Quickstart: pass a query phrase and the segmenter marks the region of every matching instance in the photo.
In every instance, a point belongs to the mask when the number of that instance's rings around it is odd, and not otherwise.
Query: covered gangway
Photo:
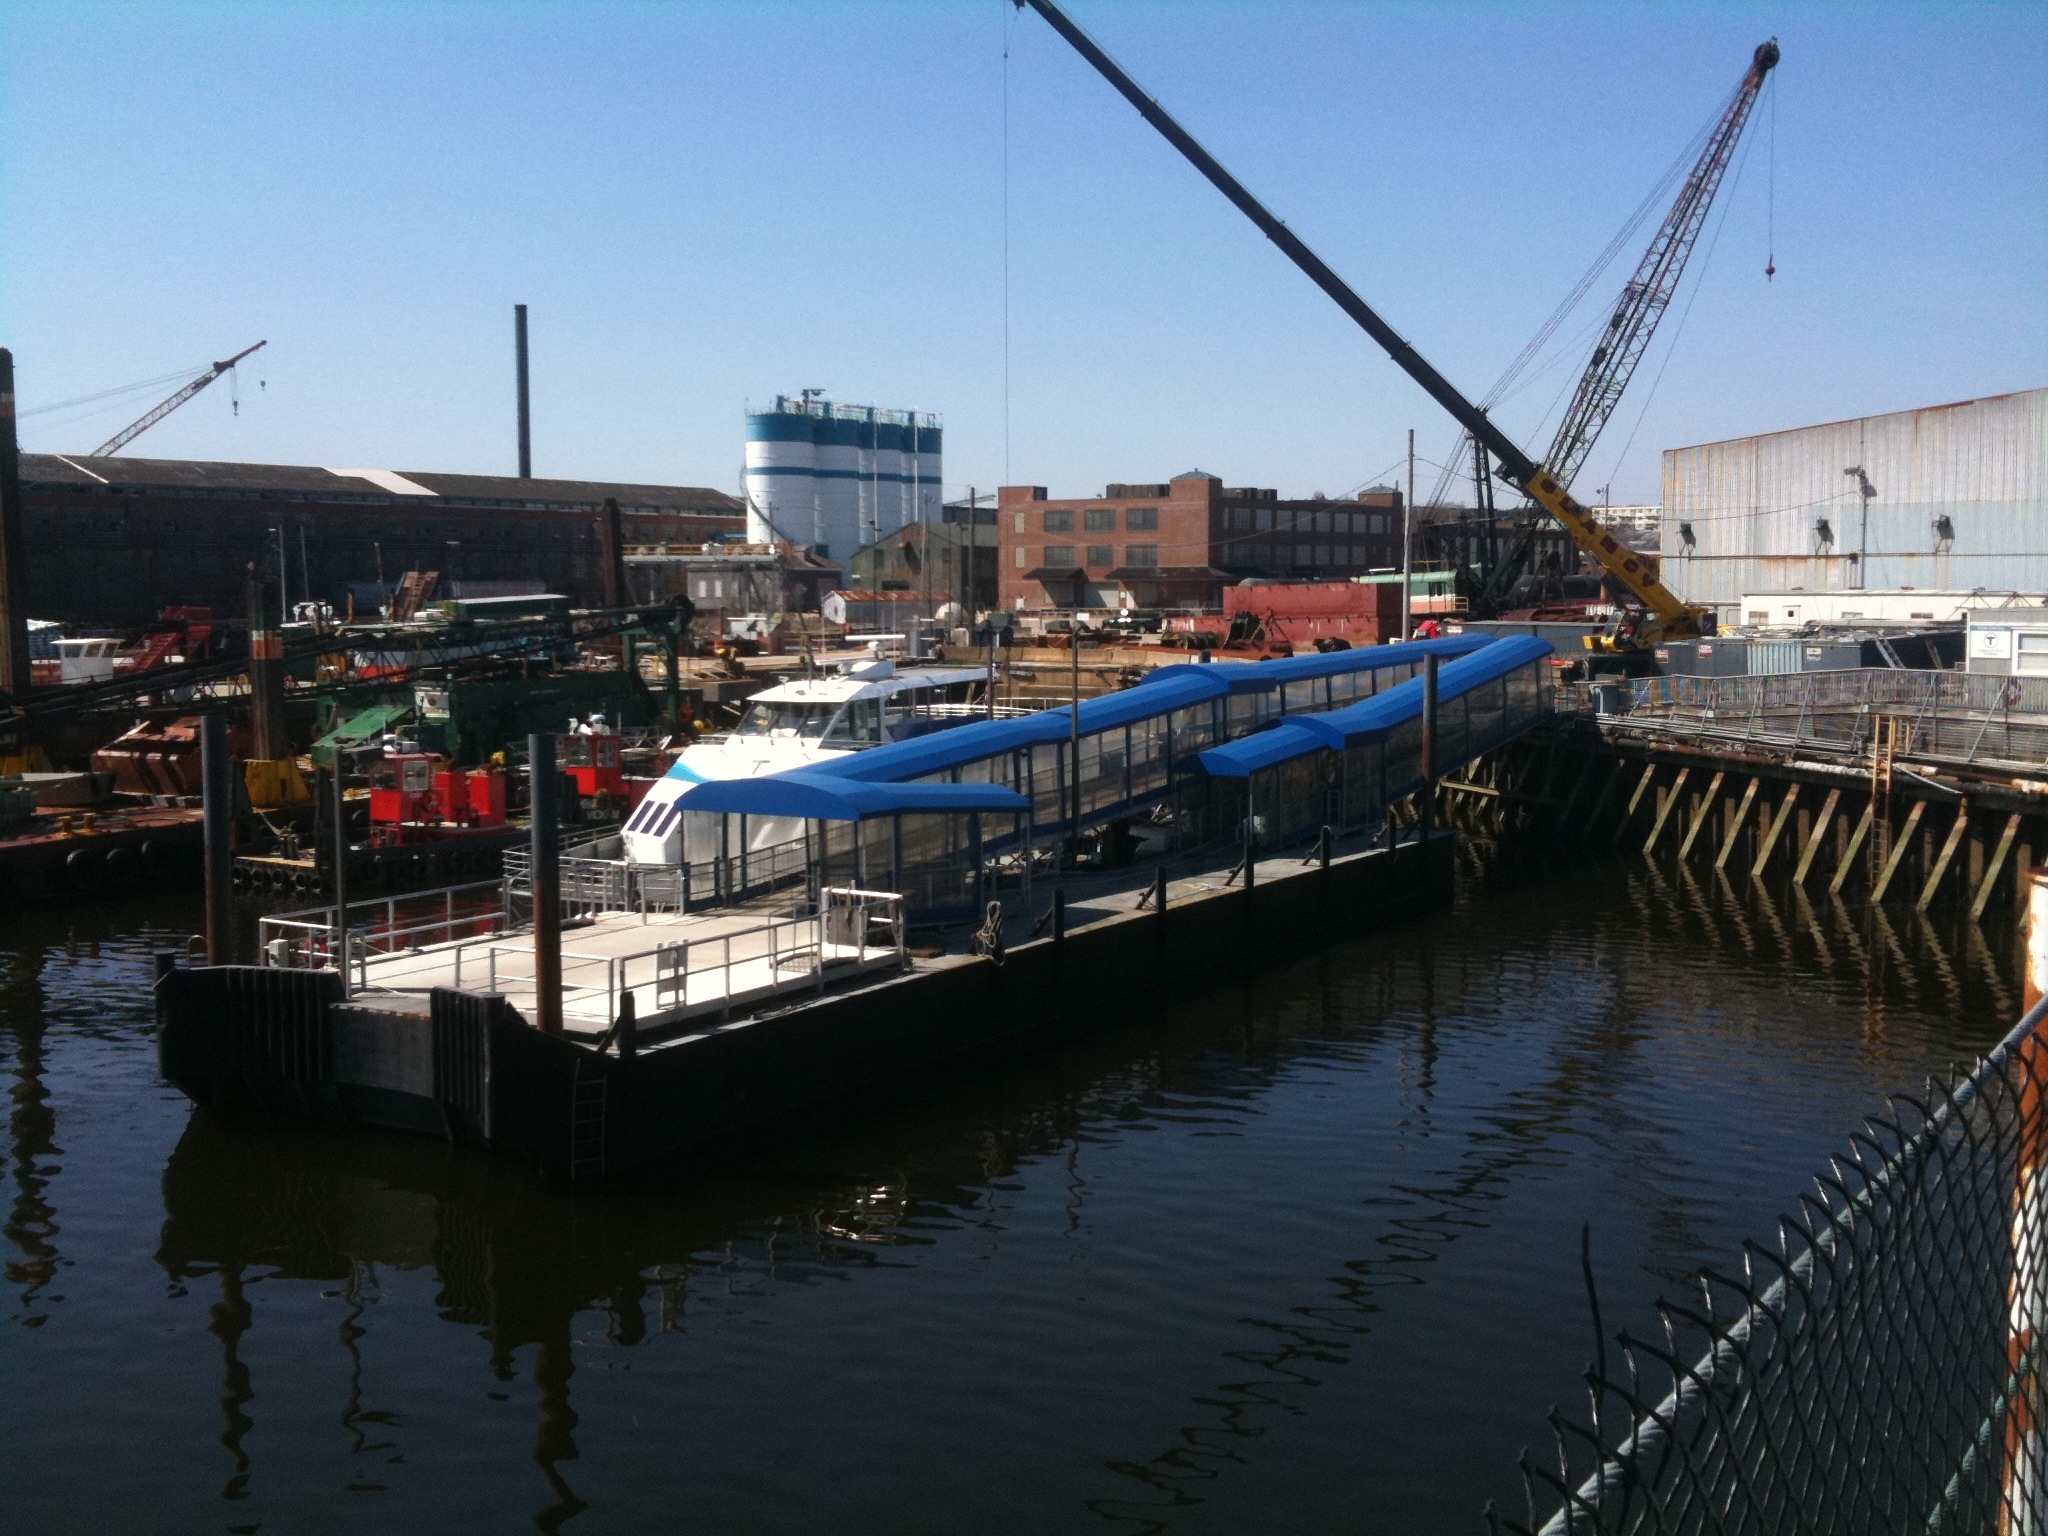
[[[1291,716],[1256,734],[1201,752],[1200,771],[1243,796],[1241,814],[1259,842],[1270,846],[1317,835],[1325,826],[1340,834],[1380,821],[1396,803],[1423,789],[1424,680],[1418,676],[1344,709]],[[1515,739],[1550,715],[1550,692],[1543,673],[1554,650],[1550,643],[1530,635],[1503,638],[1440,667],[1432,761],[1438,777]]]
[[[1029,878],[1028,850],[1120,821],[1157,817],[1179,850],[1233,835],[1242,816],[1214,803],[1212,777],[1198,764],[1204,752],[1356,705],[1413,683],[1430,656],[1452,664],[1501,644],[1489,635],[1471,635],[1246,663],[1186,664],[1160,668],[1135,687],[1030,715],[977,722],[762,778],[701,783],[676,801],[683,814],[725,818],[704,840],[734,851],[720,864],[718,898],[727,899],[761,886],[760,853],[740,854],[749,839],[738,818],[799,817],[809,826],[800,852],[811,886],[845,880],[851,863],[878,880],[882,871],[918,887],[910,904],[923,921],[959,906],[973,881],[953,877],[972,858],[1012,858]],[[1001,791],[1012,797],[977,807],[902,804],[868,812],[856,789]],[[999,826],[980,819],[1006,810],[1013,813]],[[844,786],[842,799],[828,798],[830,785]],[[832,816],[802,809],[833,806]]]
[[[729,891],[750,890],[747,826],[750,817],[777,817],[802,823],[805,829],[805,865],[812,896],[826,886],[881,889],[900,894],[911,922],[943,921],[977,911],[986,897],[986,820],[999,819],[1003,841],[1014,846],[1028,842],[1029,802],[1013,789],[987,782],[867,783],[805,769],[755,779],[710,781],[688,792],[689,811],[738,819],[733,868],[725,873]]]

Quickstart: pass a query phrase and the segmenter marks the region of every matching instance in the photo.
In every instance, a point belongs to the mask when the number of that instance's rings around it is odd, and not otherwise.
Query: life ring
[[[82,895],[95,894],[103,887],[105,873],[103,861],[97,849],[82,847],[73,850],[65,860],[65,880],[71,890]]]

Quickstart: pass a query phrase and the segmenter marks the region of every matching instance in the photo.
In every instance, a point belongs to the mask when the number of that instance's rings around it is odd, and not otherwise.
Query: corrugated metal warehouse
[[[1688,601],[1714,604],[1725,622],[1740,622],[1739,599],[1746,593],[1912,588],[2048,590],[2048,391],[2036,390],[1672,450],[1664,453],[1661,537],[1664,579]]]

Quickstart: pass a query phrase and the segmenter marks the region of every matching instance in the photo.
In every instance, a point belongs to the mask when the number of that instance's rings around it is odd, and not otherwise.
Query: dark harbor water
[[[605,1194],[570,1194],[507,1164],[424,1141],[313,1129],[231,1127],[196,1113],[154,1074],[147,956],[195,924],[196,902],[0,912],[0,1078],[8,1087],[0,1392],[0,1530],[11,1532],[703,1531],[708,1532],[1480,1532],[1485,1500],[1517,1497],[1514,1454],[1541,1441],[1546,1406],[1571,1401],[1591,1343],[1577,1241],[1588,1222],[1609,1326],[1640,1325],[1671,1278],[1761,1235],[1867,1107],[1997,1039],[2014,1013],[2011,956],[1959,931],[1645,867],[1532,859],[1466,873],[1458,910],[872,1101],[702,1167]]]

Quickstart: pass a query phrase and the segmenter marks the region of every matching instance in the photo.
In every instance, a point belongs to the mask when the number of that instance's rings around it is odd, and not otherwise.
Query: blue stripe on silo
[[[744,472],[750,476],[802,477],[848,480],[860,482],[878,481],[883,483],[916,484],[935,487],[939,483],[930,477],[922,477],[896,472],[873,473],[860,470],[834,469],[819,469],[801,466],[787,466],[749,465]]]
[[[816,440],[815,430],[819,419],[792,413],[752,413],[747,418],[747,440],[761,442],[811,442]]]

